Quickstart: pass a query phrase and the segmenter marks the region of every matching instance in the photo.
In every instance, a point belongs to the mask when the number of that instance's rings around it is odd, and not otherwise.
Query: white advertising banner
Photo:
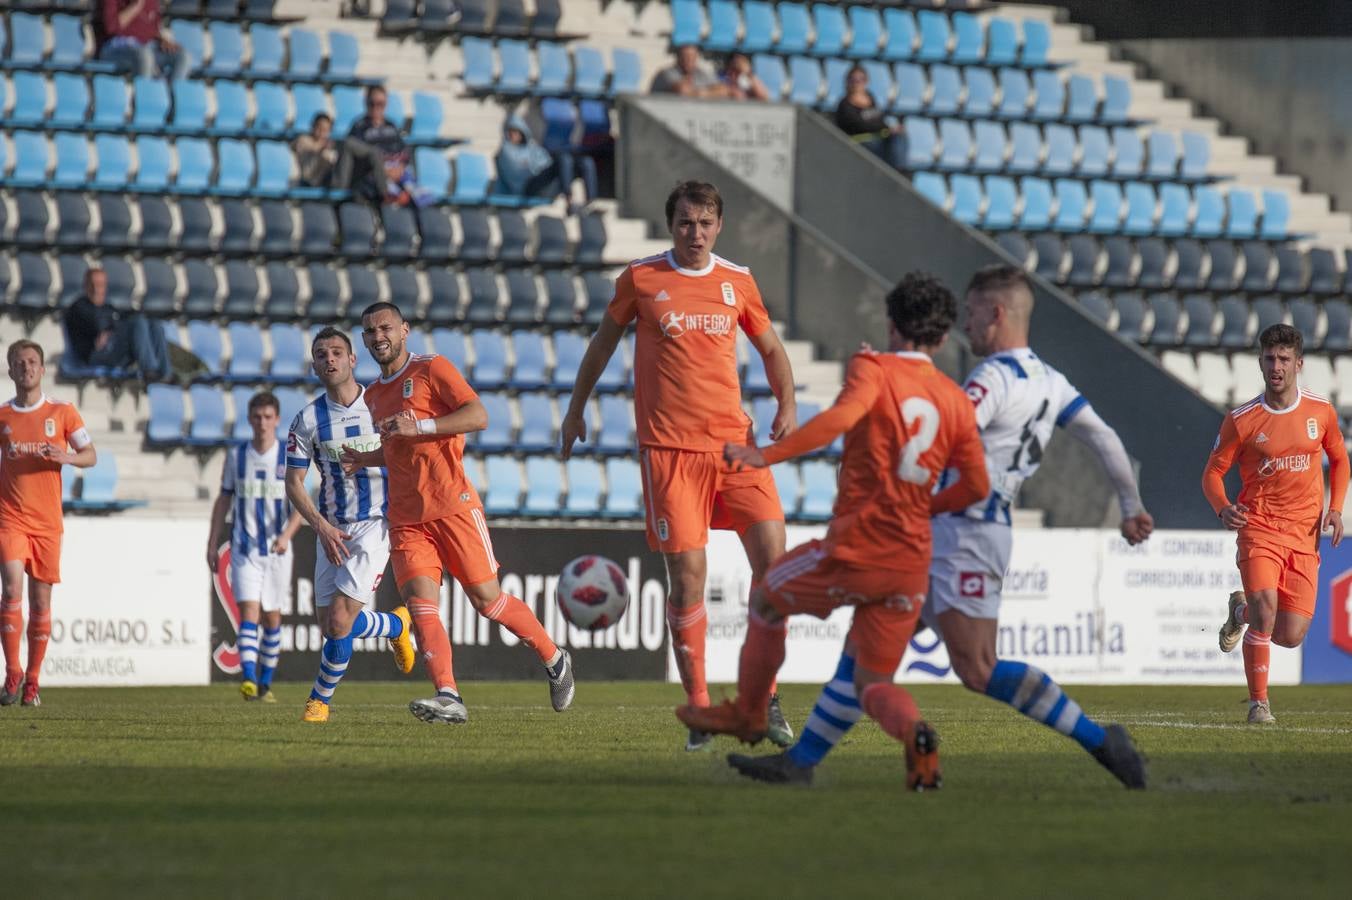
[[[210,609],[203,596],[208,577],[204,556],[206,524],[140,519],[67,517],[61,555],[61,583],[53,587],[52,630],[40,680],[43,686],[206,685],[210,675]]]
[[[1033,663],[1062,683],[1149,684],[1244,684],[1241,653],[1222,654],[1215,640],[1229,593],[1240,588],[1232,537],[1217,531],[1161,531],[1140,547],[1130,548],[1115,532],[1092,530],[1016,529],[1010,566],[1005,579],[997,642],[998,656]],[[709,549],[707,673],[710,682],[734,682],[744,633],[750,570],[737,537],[729,532],[712,532]],[[786,660],[779,679],[787,683],[825,681],[832,674],[850,624],[850,609],[841,609],[825,621],[805,616],[791,618]],[[955,681],[943,644],[932,631],[923,631],[913,639],[896,678],[903,682]],[[1299,683],[1302,651],[1275,649],[1270,677],[1273,684]],[[825,529],[789,527],[789,548],[823,534]],[[677,681],[673,658],[668,664],[669,680]]]

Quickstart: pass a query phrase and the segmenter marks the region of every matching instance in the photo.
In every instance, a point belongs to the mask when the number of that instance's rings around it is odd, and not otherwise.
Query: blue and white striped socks
[[[832,680],[822,690],[797,742],[788,752],[790,759],[800,767],[816,766],[840,741],[862,715],[854,683],[855,659],[843,652]]]
[[[240,622],[237,646],[240,658],[241,672],[243,680],[253,682],[257,681],[256,667],[258,658],[259,642],[259,627],[257,622]]]
[[[269,687],[279,661],[282,629],[278,627],[274,629],[264,629],[260,655],[262,665],[258,683],[261,694]]]
[[[355,619],[349,636],[354,639],[399,637],[402,633],[403,625],[401,620],[392,614],[362,609]]]
[[[985,691],[987,695],[1011,706],[1030,718],[1049,726],[1075,740],[1086,750],[1092,752],[1102,746],[1105,737],[1103,728],[1084,714],[1076,702],[1069,698],[1049,676],[1035,667],[1022,662],[998,660]]]
[[[353,650],[353,637],[350,633],[347,637],[338,639],[326,638],[322,646],[320,670],[311,693],[311,699],[317,699],[327,704],[331,701],[333,695],[348,666]]]

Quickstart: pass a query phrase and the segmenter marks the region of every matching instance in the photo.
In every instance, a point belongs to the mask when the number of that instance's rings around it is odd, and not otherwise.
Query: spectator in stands
[[[366,114],[355,122],[343,143],[333,175],[333,187],[340,189],[353,189],[355,193],[374,203],[406,204],[416,199],[416,186],[413,182],[409,151],[398,128],[386,118],[387,92],[382,86],[372,86],[367,89],[365,102]]]
[[[571,200],[571,186],[580,168],[588,202],[597,195],[597,173],[595,161],[585,152],[574,153],[571,149],[552,154],[536,141],[529,127],[520,116],[511,115],[504,124],[502,145],[496,157],[497,179],[494,193],[519,197],[550,198],[562,194],[568,203],[570,214],[577,211]]]
[[[309,132],[296,138],[293,144],[299,170],[301,184],[312,187],[328,187],[337,157],[337,152],[331,136],[332,128],[332,119],[327,113],[317,113],[314,118]]]
[[[667,93],[696,98],[726,97],[730,95],[729,87],[701,65],[698,49],[693,45],[683,45],[675,49],[675,64],[659,71],[654,77],[650,86],[650,93]]]
[[[75,300],[64,314],[64,322],[70,345],[67,351],[73,351],[83,364],[127,369],[135,364],[145,382],[168,380],[172,374],[171,361],[163,329],[138,313],[123,314],[106,304],[107,275],[101,268],[93,267],[87,271],[84,281],[84,294]]]
[[[770,99],[768,90],[762,81],[754,73],[750,57],[743,53],[735,52],[728,56],[721,74],[721,79],[728,92],[728,96],[737,99],[765,101]]]
[[[95,24],[98,57],[135,76],[153,77],[158,74],[174,80],[186,77],[191,61],[183,49],[172,38],[161,22],[161,0],[100,0],[99,11]]]
[[[835,119],[837,126],[854,140],[898,169],[904,167],[905,157],[904,131],[900,123],[895,117],[888,115],[879,107],[870,91],[867,71],[857,63],[846,74],[846,91],[836,110]]]

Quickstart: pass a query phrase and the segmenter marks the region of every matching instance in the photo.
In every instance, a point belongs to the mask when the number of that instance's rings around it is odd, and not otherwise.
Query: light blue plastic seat
[[[1266,190],[1262,192],[1263,204],[1262,224],[1258,236],[1265,240],[1284,240],[1289,236],[1290,204],[1289,196],[1283,191]]]
[[[55,169],[51,180],[52,186],[59,188],[83,188],[86,184],[89,172],[89,145],[85,133],[57,133],[52,140],[55,152]]]
[[[568,486],[567,495],[562,511],[565,515],[578,517],[595,516],[601,512],[602,480],[602,471],[598,462],[580,457],[572,457],[565,464],[565,470]]]
[[[705,27],[703,8],[697,0],[672,0],[670,7],[672,19],[672,34],[671,39],[673,46],[696,45],[701,43]]]
[[[1185,180],[1205,180],[1209,177],[1210,141],[1205,135],[1194,132],[1181,132],[1182,156],[1178,175]]]
[[[938,148],[938,132],[932,120],[908,115],[904,121],[904,126],[907,137],[906,146],[906,157],[907,167],[913,169],[925,169],[933,165]]]
[[[1084,229],[1088,202],[1088,196],[1084,183],[1077,180],[1067,179],[1058,179],[1054,182],[1057,205],[1057,209],[1053,224],[1054,230],[1065,232],[1078,232]]]
[[[756,55],[753,59],[753,71],[766,87],[770,101],[782,100],[788,80],[787,72],[783,61],[780,57],[764,53]]]
[[[993,70],[979,67],[971,67],[965,71],[966,96],[963,106],[963,114],[971,118],[990,118],[996,114],[997,87]]]
[[[131,127],[136,131],[157,132],[165,128],[170,107],[170,96],[167,84],[163,79],[140,76],[133,81],[133,111]]]
[[[968,169],[972,148],[972,135],[967,123],[958,119],[945,118],[939,121],[939,131],[941,147],[938,164],[940,168],[952,171],[962,171]]]
[[[976,172],[998,172],[1004,170],[1008,139],[1004,128],[999,122],[987,120],[977,120],[973,126],[974,145],[975,149],[971,167]]]
[[[972,65],[984,63],[986,37],[982,22],[971,13],[959,11],[952,14],[951,24],[954,36],[954,41],[951,57],[953,62],[963,65]]]
[[[909,60],[914,58],[919,40],[919,34],[914,15],[911,10],[887,7],[882,10],[886,37],[883,54],[884,58],[890,61]]]
[[[1158,234],[1169,236],[1180,236],[1188,233],[1191,215],[1192,198],[1187,187],[1178,183],[1166,182],[1159,187],[1160,214],[1157,229]]]
[[[62,128],[84,126],[89,113],[90,98],[88,84],[82,75],[70,73],[58,73],[53,76],[54,107],[49,122],[53,127]]]
[[[708,5],[709,31],[707,36],[702,43],[703,49],[711,51],[725,53],[738,47],[738,39],[741,32],[741,16],[739,5],[733,0],[709,0]]]
[[[1101,234],[1118,233],[1122,215],[1123,198],[1121,189],[1116,182],[1106,181],[1093,181],[1090,188],[1093,207],[1088,226],[1090,232]]]
[[[800,106],[815,107],[822,89],[822,75],[819,63],[810,57],[795,56],[789,60],[789,69],[792,82],[789,98],[790,102]]]
[[[921,171],[914,174],[912,180],[913,188],[933,204],[941,209],[947,210],[949,201],[948,187],[946,178],[938,173]]]
[[[1032,92],[1032,88],[1027,74],[1022,70],[1012,67],[1000,68],[998,75],[1001,95],[998,111],[999,117],[1015,120],[1023,120],[1030,114],[1028,109]]]
[[[1199,237],[1219,237],[1222,233],[1226,210],[1226,203],[1223,195],[1215,188],[1204,186],[1194,190],[1195,215],[1192,227],[1192,234]]]
[[[1132,100],[1131,88],[1129,80],[1116,76],[1106,74],[1103,78],[1104,97],[1102,106],[1099,112],[1099,120],[1106,124],[1114,124],[1123,123],[1129,120],[1129,112]]]
[[[1086,75],[1072,72],[1067,83],[1067,102],[1064,118],[1068,121],[1080,123],[1097,121],[1098,116],[1098,97],[1097,88],[1093,79]]]
[[[745,0],[742,5],[744,27],[739,49],[746,53],[762,53],[770,50],[774,44],[774,34],[777,21],[773,5],[765,0]]]
[[[455,157],[455,188],[449,200],[455,204],[474,205],[484,203],[487,197],[490,180],[488,159],[481,154],[463,151]]]
[[[293,27],[289,32],[287,43],[288,53],[287,76],[294,80],[313,80],[320,77],[323,64],[323,51],[321,41],[317,33],[306,29]]]
[[[169,445],[182,443],[184,436],[183,432],[185,415],[183,390],[175,386],[154,383],[147,385],[148,406],[147,439],[150,444]]]
[[[920,44],[916,57],[923,62],[937,62],[948,58],[952,36],[947,13],[923,8],[917,14],[920,38]]]
[[[1079,128],[1080,159],[1077,168],[1078,174],[1088,177],[1103,177],[1108,175],[1110,167],[1111,147],[1108,131],[1100,127],[1087,125]]]
[[[849,57],[856,59],[873,59],[879,56],[884,34],[882,16],[877,9],[865,6],[849,6],[848,12],[851,40],[846,52]],[[748,0],[743,9],[747,12],[747,28],[751,28],[750,10],[755,0]]]
[[[1133,128],[1120,126],[1112,129],[1113,159],[1112,171],[1116,178],[1132,178],[1141,176],[1144,171],[1145,150],[1143,142],[1138,132]]]
[[[206,74],[219,77],[233,77],[241,71],[244,51],[243,34],[239,25],[231,22],[213,21],[208,26],[212,49],[210,64],[205,67]]]
[[[803,54],[809,51],[810,16],[807,5],[799,3],[780,3],[778,7],[780,34],[774,50],[781,55]]]
[[[982,224],[984,228],[996,230],[1013,228],[1016,222],[1015,216],[1018,202],[1018,190],[1012,179],[992,175],[986,177],[984,183],[987,205]]]
[[[1019,220],[1019,229],[1023,231],[1042,231],[1048,229],[1051,223],[1051,211],[1053,196],[1050,183],[1041,178],[1024,178],[1020,184],[1023,205]]]
[[[1023,37],[1021,60],[1022,64],[1027,67],[1047,66],[1051,42],[1051,34],[1050,27],[1044,22],[1030,18],[1025,18],[1022,23]]]
[[[985,64],[993,67],[1017,65],[1018,59],[1019,39],[1017,25],[1011,20],[998,16],[991,16],[986,21],[986,43]]]
[[[963,174],[953,174],[950,179],[953,201],[951,215],[959,221],[969,225],[976,225],[981,221],[984,201],[984,193],[979,177]]]
[[[638,464],[631,458],[608,459],[605,465],[607,488],[603,512],[609,518],[619,519],[638,518],[642,516],[643,509],[641,476]]]
[[[896,89],[895,97],[892,103],[892,111],[901,114],[919,113],[924,110],[929,91],[928,79],[923,67],[912,63],[900,62],[895,64],[894,70]]]
[[[1031,117],[1040,120],[1057,120],[1062,117],[1065,104],[1065,85],[1054,70],[1038,70],[1033,73],[1032,82],[1035,97]]]
[[[466,87],[471,91],[484,92],[492,91],[496,86],[495,67],[492,42],[486,39],[474,37],[465,37],[461,39],[460,47],[464,62],[462,77]]]
[[[1076,133],[1068,126],[1057,124],[1048,124],[1044,130],[1047,151],[1042,166],[1043,173],[1050,176],[1067,175],[1075,170],[1075,156],[1077,149]]]
[[[1176,176],[1178,165],[1178,147],[1173,135],[1167,132],[1153,131],[1147,141],[1149,159],[1145,174],[1148,178],[1163,179],[1171,179]]]
[[[126,138],[121,135],[100,134],[95,137],[95,148],[97,158],[95,176],[91,186],[96,190],[121,190],[127,185],[130,169],[130,147]]]
[[[1256,237],[1257,233],[1258,208],[1256,199],[1253,193],[1245,189],[1231,188],[1226,198],[1227,212],[1225,233],[1228,237],[1240,239]]]
[[[842,7],[826,3],[815,3],[812,8],[812,15],[815,35],[812,50],[813,54],[820,57],[833,57],[843,55],[846,45],[846,14]]]
[[[944,65],[932,65],[929,70],[931,90],[927,113],[938,116],[957,114],[961,107],[963,87],[961,75],[955,67]]]
[[[1128,182],[1124,191],[1127,209],[1121,230],[1128,235],[1141,236],[1154,233],[1157,201],[1155,192],[1150,185],[1140,182]]]

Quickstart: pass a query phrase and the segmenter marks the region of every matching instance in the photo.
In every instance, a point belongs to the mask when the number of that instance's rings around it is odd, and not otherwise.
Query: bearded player
[[[1275,724],[1267,692],[1271,643],[1291,649],[1302,645],[1316,607],[1320,532],[1328,532],[1335,547],[1343,540],[1342,510],[1349,479],[1348,456],[1336,413],[1328,400],[1299,387],[1298,376],[1303,367],[1302,333],[1289,325],[1279,324],[1266,328],[1259,337],[1259,363],[1265,385],[1263,394],[1226,415],[1202,477],[1203,492],[1227,530],[1238,532],[1237,559],[1244,591],[1230,597],[1229,614],[1219,633],[1220,649],[1230,653],[1240,640],[1250,700],[1247,721],[1252,724]],[[1223,477],[1238,461],[1242,486],[1236,502],[1229,501]],[[1330,506],[1325,512],[1321,452],[1329,458]]]
[[[41,391],[46,359],[42,347],[31,340],[18,340],[6,350],[9,373],[16,395],[0,407],[0,573],[3,577],[3,596],[0,600],[0,631],[6,667],[0,706],[8,706],[22,700],[23,706],[40,706],[39,677],[51,630],[50,610],[52,586],[60,581],[60,549],[63,529],[61,467],[65,464],[87,469],[96,463],[96,450],[74,405],[49,398]],[[20,667],[20,639],[24,629],[22,603],[25,573],[29,587],[28,662],[26,669]]]
[[[742,406],[736,359],[736,329],[740,326],[761,358],[779,406],[771,427],[771,438],[780,439],[797,425],[792,369],[750,271],[712,253],[723,223],[723,201],[714,185],[690,181],[679,184],[667,199],[665,212],[674,247],[665,253],[633,262],[617,279],[615,295],[581,362],[567,413],[561,424],[561,455],[567,460],[575,441],[587,439],[584,412],[592,391],[630,323],[637,323],[634,368],[637,434],[642,468],[648,544],[664,556],[669,582],[667,618],[677,667],[690,705],[709,705],[705,669],[706,619],[704,595],[707,574],[706,547],[709,527],[736,530],[745,549],[756,585],[785,548],[784,516],[773,477],[765,468],[728,472],[720,456],[725,443],[744,443],[753,431]],[[784,747],[793,737],[774,697],[770,707],[772,741]],[[707,746],[710,736],[691,731],[685,749],[697,750]]]

